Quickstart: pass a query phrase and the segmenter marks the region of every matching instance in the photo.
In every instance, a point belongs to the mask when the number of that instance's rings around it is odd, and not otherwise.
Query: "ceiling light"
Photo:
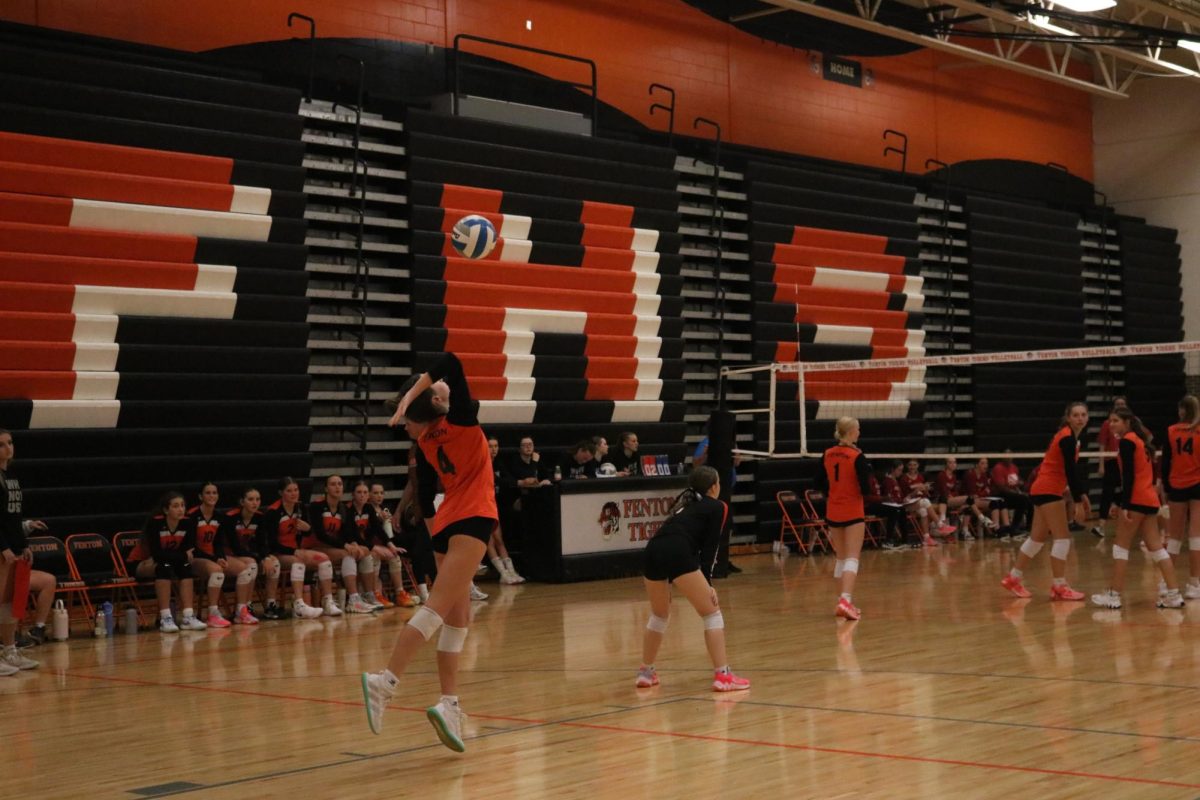
[[[1027,17],[1027,21],[1031,24],[1043,30],[1060,35],[1076,37],[1080,35],[1072,30],[1057,25],[1050,22],[1048,17],[1044,15],[1030,14]]]
[[[1117,4],[1116,0],[1055,0],[1055,6],[1065,8],[1072,11],[1080,13],[1089,13],[1104,10],[1115,7]]]
[[[1181,39],[1178,43],[1179,47],[1195,52],[1200,53],[1200,41],[1196,41]]]

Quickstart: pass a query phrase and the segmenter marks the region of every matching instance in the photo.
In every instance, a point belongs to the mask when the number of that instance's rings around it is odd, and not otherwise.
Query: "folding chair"
[[[793,537],[802,555],[809,555],[811,551],[811,543],[806,543],[801,531],[812,531],[815,527],[813,521],[802,519],[798,523],[793,519],[789,507],[796,509],[801,514],[805,513],[803,505],[795,492],[788,490],[776,492],[776,499],[781,511],[781,521],[778,541],[781,547],[786,546],[785,540],[789,532]]]
[[[116,561],[120,570],[120,575],[131,578],[137,588],[153,588],[153,579],[139,580],[136,574],[131,573],[129,567],[133,561],[132,557],[141,540],[142,532],[138,530],[118,532],[113,537],[112,544]],[[157,600],[152,593],[148,597],[138,596],[137,603],[140,624],[153,615],[148,615],[142,607],[148,602],[157,614]]]
[[[122,597],[138,611],[140,625],[146,623],[136,592],[136,579],[126,575],[123,564],[117,557],[109,540],[100,534],[90,533],[81,533],[68,536],[66,540],[67,557],[74,579],[84,583],[83,593],[88,608],[94,614],[94,604],[91,599],[91,591],[110,591],[114,601]]]
[[[819,497],[820,493],[806,489],[801,504],[806,521],[810,523],[814,533],[813,540],[814,546],[820,545],[822,552],[828,552],[833,549],[829,534],[827,523],[821,515],[817,513],[816,508],[813,502],[814,497]]]
[[[65,594],[68,600],[67,607],[70,620],[90,620],[94,618],[94,612],[87,597],[87,585],[75,576],[70,565],[66,546],[62,540],[50,535],[40,535],[28,537],[29,546],[34,555],[34,568],[54,575],[57,583],[56,594]],[[73,612],[78,608],[81,613],[77,617]]]
[[[864,537],[872,546],[878,548],[880,539],[884,538],[886,531],[883,518],[876,516],[869,515],[864,518]],[[872,529],[874,525],[878,532],[878,539]]]

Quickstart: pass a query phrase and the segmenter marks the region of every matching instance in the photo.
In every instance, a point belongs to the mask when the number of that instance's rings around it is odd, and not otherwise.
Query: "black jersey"
[[[299,531],[298,522],[303,521],[307,522],[305,505],[297,502],[289,514],[281,499],[268,506],[259,529],[264,532],[268,552],[281,555],[292,555],[298,549],[303,549],[302,537],[309,536]]]
[[[262,524],[265,516],[260,512],[255,512],[248,523],[244,521],[241,508],[234,508],[221,517],[219,539],[236,557],[262,559],[267,553],[265,530]]]
[[[689,550],[699,554],[700,568],[706,579],[711,582],[712,569],[715,564],[720,536],[728,518],[728,505],[724,502],[707,496],[703,496],[677,511],[663,523],[655,535],[656,539],[667,537],[681,537],[687,542]]]
[[[143,530],[143,542],[157,565],[174,565],[186,563],[190,560],[188,552],[195,547],[195,520],[184,516],[173,530],[164,515],[156,515],[147,522]]]
[[[18,556],[26,549],[28,545],[22,513],[23,494],[18,479],[9,472],[0,471],[0,550],[8,549]]]
[[[196,555],[213,560],[219,560],[224,558],[226,554],[220,527],[223,513],[214,508],[211,517],[205,517],[202,505],[188,509],[187,516],[194,521],[195,529],[195,545]]]
[[[341,548],[347,543],[362,543],[352,518],[343,504],[339,503],[336,508],[331,509],[326,501],[322,500],[311,504],[309,508],[309,521],[312,528],[310,534],[316,538],[313,544],[317,542],[327,547]]]
[[[357,537],[357,542],[369,547],[379,544],[386,544],[390,541],[384,530],[382,522],[375,508],[368,502],[363,507],[362,511],[356,511],[352,503],[346,507],[346,514]]]

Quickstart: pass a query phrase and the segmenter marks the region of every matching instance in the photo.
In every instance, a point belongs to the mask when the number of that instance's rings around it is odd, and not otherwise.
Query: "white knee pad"
[[[1128,561],[1129,557],[1129,550],[1118,545],[1114,544],[1112,548],[1112,557],[1116,560],[1121,560]]]
[[[1200,537],[1189,537],[1189,550],[1194,551],[1200,552]]]
[[[835,579],[840,578],[845,568],[845,561],[842,559],[837,559],[835,562],[835,567],[833,572],[833,576]]]
[[[1150,552],[1151,560],[1156,563],[1168,560],[1170,559],[1170,554],[1166,548],[1161,547],[1158,549]]]
[[[461,653],[468,633],[468,628],[460,628],[447,625],[442,625],[437,648],[438,652],[455,653]]]
[[[303,582],[305,577],[305,567],[303,563],[297,562],[291,566],[291,582]]]
[[[391,572],[398,572],[403,570],[403,564],[401,559],[398,555],[388,560],[388,567]]]
[[[425,640],[429,641],[443,624],[443,620],[439,614],[426,605],[422,605],[406,623],[419,631]]]
[[[318,578],[323,581],[332,579],[333,575],[333,566],[331,562],[327,560],[324,560],[318,565],[317,572]]]
[[[1051,549],[1051,556],[1056,559],[1061,560],[1066,560],[1070,551],[1072,543],[1070,539],[1055,539],[1052,544]]]
[[[225,575],[220,571],[210,574],[207,584],[209,588],[219,588],[223,587],[225,580]]]
[[[859,559],[855,558],[849,558],[844,560],[843,572],[857,574],[859,567]]]
[[[1044,546],[1044,542],[1037,542],[1030,538],[1024,541],[1020,548],[1020,552],[1031,558],[1036,556]]]
[[[264,559],[265,571],[264,573],[269,582],[277,582],[281,572],[281,565],[278,559]]]
[[[341,572],[343,579],[350,576],[355,576],[359,573],[358,562],[352,557],[347,555],[342,559]]]
[[[243,571],[238,574],[236,581],[238,585],[246,585],[254,583],[258,575],[258,565],[252,561]]]
[[[710,614],[702,617],[704,628],[706,630],[718,630],[724,628],[724,622],[722,612],[718,610]]]
[[[1166,549],[1170,555],[1176,555],[1180,553],[1182,549],[1182,540],[1172,538],[1167,540],[1166,545]]]
[[[13,614],[12,603],[0,604],[0,624],[7,625],[16,623],[17,621]]]
[[[927,518],[931,504],[928,499],[923,498],[917,502],[917,514],[922,518]]]
[[[376,563],[373,557],[369,554],[358,561],[359,574],[373,574],[375,571]]]
[[[646,626],[648,630],[662,634],[668,629],[669,618],[660,617],[652,613],[650,616]]]

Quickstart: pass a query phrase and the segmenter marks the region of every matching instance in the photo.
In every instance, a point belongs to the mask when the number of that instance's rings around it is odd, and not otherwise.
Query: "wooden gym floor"
[[[1200,602],[1181,612],[1154,609],[1154,576],[1137,550],[1124,612],[1047,602],[1048,566],[1043,554],[1027,580],[1037,596],[1023,601],[1007,596],[996,583],[1015,557],[1014,545],[988,541],[925,550],[865,553],[856,601],[865,617],[855,624],[835,621],[831,558],[741,557],[744,573],[719,582],[734,668],[754,681],[748,693],[713,695],[698,617],[678,600],[659,664],[662,686],[641,692],[633,687],[646,611],[638,579],[557,586],[483,584],[493,600],[480,606],[466,646],[460,695],[470,717],[468,751],[460,756],[439,745],[421,710],[438,695],[431,648],[419,657],[378,737],[368,733],[357,674],[380,666],[408,612],[397,610],[366,618],[266,623],[254,629],[74,640],[29,650],[44,668],[0,681],[0,798],[189,796],[200,797],[643,798],[766,797],[777,791],[790,798],[1200,798]],[[1100,591],[1108,571],[1107,545],[1079,533],[1069,574],[1078,589]]]

